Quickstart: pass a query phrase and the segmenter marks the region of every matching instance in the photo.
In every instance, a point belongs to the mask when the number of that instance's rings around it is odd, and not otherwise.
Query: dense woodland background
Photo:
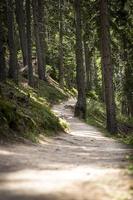
[[[77,96],[77,103],[75,107],[75,116],[85,119],[89,123],[98,127],[102,130],[106,128],[112,134],[117,134],[128,143],[133,143],[133,43],[133,2],[129,0],[114,0],[110,1],[104,0],[56,0],[1,0],[0,5],[0,132],[0,137],[7,137],[18,133],[23,136],[34,139],[34,131],[37,135],[43,132],[48,133],[52,130],[57,131],[67,129],[67,124],[62,120],[58,118],[51,112],[50,105],[65,99],[73,95]]]

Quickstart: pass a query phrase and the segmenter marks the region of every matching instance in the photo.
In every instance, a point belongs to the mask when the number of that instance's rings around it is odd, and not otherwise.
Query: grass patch
[[[56,134],[61,131],[66,131],[67,127],[67,123],[63,120],[59,118],[52,112],[50,107],[52,103],[57,103],[68,98],[69,94],[63,90],[58,87],[58,84],[55,85],[41,81],[37,80],[37,86],[34,88],[29,87],[26,83],[21,83],[19,86],[14,84],[15,83],[9,81],[5,84],[0,84],[0,139],[9,139],[16,137],[16,138],[23,137],[31,140],[35,142],[40,134],[44,134],[48,136]]]

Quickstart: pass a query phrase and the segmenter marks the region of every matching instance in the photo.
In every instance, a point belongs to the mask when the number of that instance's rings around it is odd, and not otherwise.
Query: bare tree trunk
[[[10,56],[9,61],[9,78],[13,79],[16,82],[18,82],[18,69],[17,54],[15,42],[14,31],[15,30],[14,23],[14,13],[13,0],[6,0],[7,12],[7,18],[8,34],[8,43]]]
[[[33,11],[34,25],[35,38],[36,46],[37,55],[38,65],[38,71],[39,79],[44,80],[46,80],[46,72],[45,74],[46,68],[46,49],[45,32],[45,28],[44,11],[44,0],[40,1],[41,0],[32,0]]]
[[[81,4],[80,0],[75,0],[74,4],[75,8],[75,13],[76,31],[76,72],[77,84],[78,94],[78,98],[75,109],[75,116],[77,116],[81,118],[85,118],[86,116],[86,99],[85,82],[85,70],[83,66],[83,56],[82,39],[82,35],[81,18],[81,13],[80,8]]]
[[[20,38],[20,42],[22,51],[23,61],[23,65],[26,66],[28,61],[27,43],[26,31],[25,20],[24,4],[24,0],[15,0],[16,2],[16,19],[18,26],[19,34]]]
[[[133,71],[132,66],[128,61],[132,58],[129,58],[129,52],[128,54],[129,49],[126,37],[126,36],[123,32],[123,38],[122,36],[123,42],[123,59],[125,67],[125,71],[124,82],[123,86],[124,94],[125,95],[127,104],[126,105],[126,110],[129,112],[125,113],[130,117],[133,117],[133,95],[132,90],[133,92],[133,86],[131,80],[133,80]]]
[[[92,71],[91,66],[91,51],[90,53],[89,48],[86,40],[84,37],[84,46],[85,60],[86,75],[86,92],[89,92],[92,88],[92,84],[91,79],[92,81],[91,74],[92,76],[91,69]]]
[[[4,20],[5,10],[4,5],[5,7],[4,2],[1,2],[0,7],[0,82],[2,82],[6,80],[6,70],[5,55],[5,49],[6,51],[5,46],[5,29],[4,24],[5,26]]]
[[[105,93],[104,80],[104,74],[103,65],[103,61],[101,61],[101,65],[102,67],[101,71],[102,75],[102,89],[101,87],[102,91],[102,95],[101,99],[104,104],[105,102]]]
[[[27,24],[26,22],[27,34],[27,46],[28,58],[27,62],[28,60],[28,78],[29,84],[32,88],[33,86],[33,74],[32,59],[32,46],[31,31],[31,2],[30,0],[26,0],[26,20]]]
[[[103,68],[104,79],[105,91],[106,112],[107,114],[107,127],[108,131],[112,133],[116,133],[117,129],[116,117],[115,108],[114,94],[113,81],[113,70],[111,58],[110,40],[109,27],[108,15],[107,0],[100,0],[100,10],[101,28],[101,45],[102,47],[101,52]]]
[[[64,73],[63,58],[63,0],[59,0],[59,83],[62,88],[64,85]]]

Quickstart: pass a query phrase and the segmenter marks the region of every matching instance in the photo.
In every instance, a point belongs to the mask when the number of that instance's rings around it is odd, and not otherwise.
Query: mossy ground
[[[101,102],[96,99],[89,97],[87,103],[87,118],[86,120],[88,124],[95,126],[106,135],[110,137],[112,137],[112,136],[106,129],[106,115],[105,104]],[[133,119],[126,116],[121,115],[119,111],[117,111],[118,130],[118,132],[115,136],[114,134],[113,137],[117,138],[127,144],[133,144],[133,125],[132,121]]]
[[[60,89],[57,83],[51,81],[50,83],[38,80],[36,80],[36,86],[33,88],[29,87],[25,81],[23,80],[20,85],[16,85],[12,82],[7,80],[7,83],[0,85],[0,139],[4,139],[21,138],[25,138],[29,139],[33,141],[37,141],[38,136],[41,134],[47,135],[47,136],[56,134],[61,131],[65,131],[67,124],[61,119],[56,116],[51,110],[50,106],[54,103],[58,103],[63,100],[67,99],[70,95],[67,90]]]

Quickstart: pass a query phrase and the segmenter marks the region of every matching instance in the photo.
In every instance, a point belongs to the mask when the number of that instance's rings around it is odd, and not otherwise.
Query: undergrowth
[[[128,168],[128,173],[133,176],[133,154],[132,157],[130,154],[129,156],[128,154],[127,159],[129,163]]]
[[[86,118],[87,123],[96,127],[105,134],[110,137],[112,137],[110,133],[106,130],[106,111],[105,104],[99,101],[95,96],[91,95],[90,97],[90,94],[87,100],[87,120]],[[113,135],[113,137],[117,138],[127,144],[133,144],[133,119],[126,116],[121,115],[118,109],[117,112],[117,117],[118,127],[118,131],[116,135]]]
[[[26,138],[33,141],[37,141],[37,139],[40,134],[44,134],[48,136],[56,134],[61,131],[65,131],[67,128],[67,123],[61,119],[56,116],[51,110],[50,106],[54,103],[58,103],[63,100],[67,99],[69,97],[69,93],[59,88],[57,84],[54,84],[37,80],[37,84],[35,88],[31,88],[24,82],[16,86],[12,81],[7,81],[7,83],[0,85],[0,139],[21,138]]]
[[[91,98],[88,98],[87,103],[87,120],[86,118],[88,124],[95,126],[99,129],[103,131],[107,131],[105,130],[106,128],[106,122],[105,107],[102,103],[98,101]]]

